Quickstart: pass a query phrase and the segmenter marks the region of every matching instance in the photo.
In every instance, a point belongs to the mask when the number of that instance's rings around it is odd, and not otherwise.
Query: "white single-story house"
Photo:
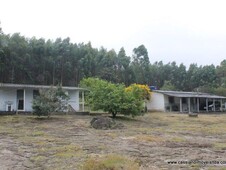
[[[222,96],[214,95],[206,93],[194,92],[171,91],[156,90],[153,90],[152,93],[150,101],[147,102],[147,110],[152,111],[161,111],[168,112],[166,111],[172,112],[170,111],[181,112],[189,112],[187,113],[194,112],[207,112],[224,111],[226,106],[226,97]]]
[[[56,86],[35,85],[21,84],[16,84],[0,83],[0,111],[11,111],[28,112],[32,112],[32,102],[34,98],[38,93],[40,89],[45,89],[56,88]],[[79,107],[81,103],[82,105],[84,110],[84,89],[76,87],[66,87],[62,86],[63,90],[69,95],[69,99],[68,103],[73,110],[78,111],[81,109]],[[82,92],[82,102],[79,101],[79,93]]]

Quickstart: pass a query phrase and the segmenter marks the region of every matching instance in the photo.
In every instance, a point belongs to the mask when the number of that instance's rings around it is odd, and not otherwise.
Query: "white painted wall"
[[[75,90],[77,91],[73,90],[68,90],[68,94],[70,98],[68,102],[68,104],[72,106],[75,111],[79,111],[79,91]]]
[[[17,101],[16,97],[17,93],[16,89],[12,89],[5,88],[1,89],[0,90],[0,111],[6,111],[6,106],[8,102],[11,103],[12,103],[12,110],[16,110],[17,108]]]
[[[33,95],[33,89],[25,89],[25,107],[24,105],[25,111],[31,112],[29,111],[32,111],[32,107]]]
[[[17,89],[9,88],[4,88],[0,89],[0,111],[6,111],[6,106],[8,102],[12,103],[12,110],[16,111],[17,109]],[[31,111],[32,111],[33,92],[34,89],[28,88],[27,88],[25,90],[25,94],[24,101],[25,99],[24,106],[24,111],[30,112]],[[70,90],[69,89],[68,94],[70,98],[68,103],[77,111],[79,111],[79,91],[77,90]]]
[[[165,98],[164,100],[164,95],[160,93],[154,92],[153,91],[151,97],[150,101],[147,102],[147,110],[150,111],[165,111],[165,107],[164,102]]]
[[[165,95],[164,96],[164,100],[165,106],[168,106],[170,104],[169,101],[169,96]]]

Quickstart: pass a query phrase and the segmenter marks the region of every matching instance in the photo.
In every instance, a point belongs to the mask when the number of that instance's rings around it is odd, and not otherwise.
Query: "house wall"
[[[168,106],[169,104],[169,96],[165,95],[164,96],[164,100],[165,106]]]
[[[25,106],[24,111],[31,112],[32,111],[32,107],[33,95],[33,89],[25,89]]]
[[[180,107],[180,98],[174,97],[174,103],[170,104],[169,101],[169,96],[159,93],[155,92],[152,92],[151,100],[147,103],[147,109],[150,111],[156,110],[157,111],[174,111],[175,107],[176,108],[178,109],[175,109],[179,111]]]
[[[0,89],[0,111],[6,111],[6,109],[7,103],[11,103],[11,106],[13,111],[17,111],[17,89],[9,88],[4,88]],[[24,103],[24,111],[27,112],[31,112],[32,110],[33,92],[34,89],[30,88],[27,88],[23,90],[25,90]],[[68,102],[74,109],[74,110],[79,111],[79,91],[77,90],[70,90],[69,89],[68,94],[70,98]]]
[[[68,104],[72,106],[74,110],[79,111],[79,91],[77,90],[70,90],[69,89],[68,94],[70,98],[68,102]]]
[[[165,107],[164,103],[165,99],[163,94],[154,92],[153,91],[151,97],[150,101],[147,102],[147,110],[150,111],[165,111]]]
[[[0,89],[0,111],[6,111],[6,107],[7,103],[11,103],[12,109],[12,110],[16,110],[17,106],[16,91],[16,89],[9,89],[3,88],[5,89]]]

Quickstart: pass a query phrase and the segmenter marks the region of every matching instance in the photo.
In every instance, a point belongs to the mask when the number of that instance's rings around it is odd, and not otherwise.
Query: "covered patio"
[[[226,110],[225,105],[226,107],[226,97],[222,96],[219,96],[205,93],[195,92],[187,92],[167,91],[157,91],[163,93],[164,95],[165,111],[170,111],[189,112],[187,113],[194,112],[219,112],[224,111]]]

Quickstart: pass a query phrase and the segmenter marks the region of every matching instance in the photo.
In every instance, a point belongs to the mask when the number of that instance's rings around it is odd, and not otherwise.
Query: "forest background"
[[[175,61],[165,64],[162,61],[150,62],[151,58],[148,54],[147,48],[143,45],[134,48],[132,56],[128,56],[122,46],[118,53],[113,49],[109,50],[103,47],[97,48],[93,48],[91,42],[87,43],[74,43],[70,42],[70,38],[51,40],[47,40],[42,38],[38,39],[34,37],[30,38],[25,37],[17,33],[10,35],[3,32],[0,27],[0,83],[10,83],[50,85],[55,85],[60,84],[64,86],[78,86],[80,81],[84,78],[91,77],[96,77],[115,83],[122,83],[128,86],[134,83],[150,85],[155,86],[159,89],[168,90],[191,91],[208,92],[226,96],[226,60],[223,60],[218,66],[210,65],[199,66],[195,63],[191,64],[188,68],[182,63],[178,65]]]

